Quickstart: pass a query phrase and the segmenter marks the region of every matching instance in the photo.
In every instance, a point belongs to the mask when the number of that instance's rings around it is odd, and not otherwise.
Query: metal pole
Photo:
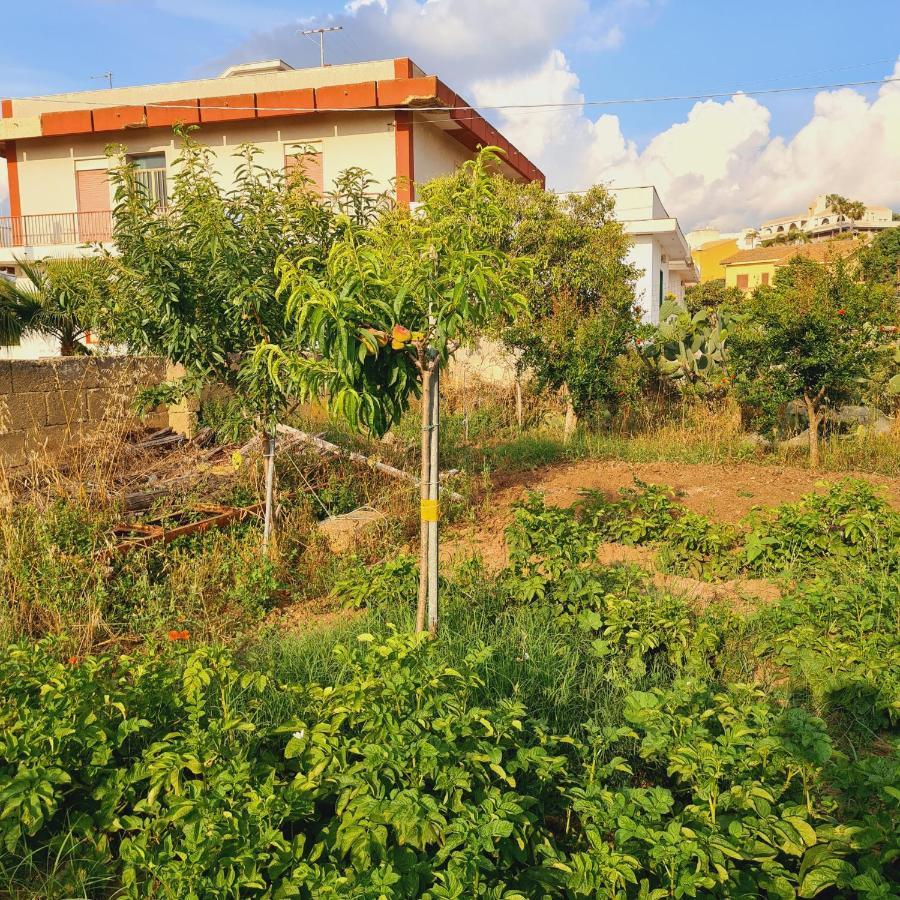
[[[270,537],[272,532],[274,496],[275,451],[276,441],[276,433],[274,429],[266,438],[267,443],[266,454],[266,470],[265,503],[263,540],[263,550],[268,551]]]
[[[431,444],[432,439],[431,416],[432,409],[431,400],[431,376],[428,363],[423,367],[422,386],[420,481],[420,552],[419,579],[415,629],[418,634],[425,630],[428,592],[429,539],[429,515]]]
[[[320,66],[323,67],[325,66],[325,55],[324,36],[324,32],[320,31],[319,35],[320,51]]]
[[[438,612],[439,524],[439,432],[440,410],[440,390],[439,363],[436,362],[431,381],[431,432],[430,465],[429,500],[433,501],[434,507],[433,520],[428,522],[428,600],[427,621],[429,633],[436,634],[438,623]]]

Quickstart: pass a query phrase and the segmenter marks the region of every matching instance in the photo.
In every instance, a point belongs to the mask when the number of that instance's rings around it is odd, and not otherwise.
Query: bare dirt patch
[[[360,611],[347,609],[336,605],[331,597],[293,603],[288,602],[272,610],[266,617],[266,622],[275,626],[280,632],[296,634],[327,630],[345,623],[359,615]]]
[[[782,596],[778,586],[764,579],[732,579],[721,582],[709,582],[658,571],[655,560],[655,552],[652,548],[626,546],[614,543],[603,543],[598,550],[598,560],[606,565],[627,564],[640,566],[650,573],[652,584],[672,594],[677,594],[691,600],[696,607],[701,608],[718,601],[727,601],[730,607],[738,611],[749,611],[763,604],[774,602]]]
[[[805,494],[825,491],[828,485],[847,477],[859,478],[881,487],[888,502],[900,509],[900,479],[868,473],[821,473],[797,468],[748,464],[719,465],[666,463],[631,463],[616,461],[585,461],[562,466],[555,466],[524,473],[513,484],[507,483],[488,499],[478,521],[452,529],[442,547],[447,559],[464,558],[478,553],[489,568],[501,568],[507,561],[504,531],[510,520],[512,506],[529,491],[541,491],[549,504],[566,507],[577,501],[583,490],[597,490],[613,500],[620,488],[633,486],[635,479],[671,487],[682,505],[715,521],[732,524],[743,518],[754,507],[770,507],[797,500]],[[777,599],[779,589],[770,583],[751,580],[713,584],[656,572],[652,564],[653,550],[610,544],[605,551],[611,562],[633,562],[653,572],[653,576],[672,590],[680,583],[680,591],[707,600],[720,596],[753,598],[759,601]]]

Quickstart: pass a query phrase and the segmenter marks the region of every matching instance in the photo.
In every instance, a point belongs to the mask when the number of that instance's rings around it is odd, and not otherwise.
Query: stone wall
[[[166,365],[163,360],[128,357],[71,357],[36,360],[18,360],[0,361],[0,465],[10,468],[25,465],[34,454],[56,456],[98,435],[106,427],[111,428],[133,423],[132,403],[138,389],[165,381]],[[142,423],[150,427],[165,427],[168,423],[168,413],[164,410],[152,414]]]
[[[482,338],[474,349],[463,348],[457,351],[450,363],[445,377],[448,384],[454,387],[463,388],[472,383],[484,383],[502,389],[507,388],[512,389],[516,380],[516,356],[500,342]]]

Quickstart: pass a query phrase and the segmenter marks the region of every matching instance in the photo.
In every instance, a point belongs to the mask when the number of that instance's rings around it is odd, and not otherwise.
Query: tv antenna
[[[109,71],[104,73],[99,74],[90,76],[90,80],[98,80],[103,79],[108,82],[108,88],[112,90],[113,84],[113,72]]]
[[[315,40],[312,35],[318,35],[318,40],[320,51],[320,66],[325,67],[325,33],[343,31],[343,26],[332,26],[330,27],[322,27],[299,31],[298,35],[310,37],[311,40]]]

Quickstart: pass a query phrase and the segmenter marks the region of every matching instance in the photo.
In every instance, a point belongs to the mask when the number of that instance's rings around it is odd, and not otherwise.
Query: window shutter
[[[738,274],[736,281],[737,287],[742,290],[747,290],[748,286],[749,274]]]
[[[79,241],[86,242],[108,240],[111,231],[110,192],[107,170],[101,169],[76,171],[77,216],[78,222],[77,232]]]
[[[285,154],[285,173],[289,175],[299,170],[310,183],[311,190],[320,196],[324,194],[324,168],[322,151],[313,153]]]

